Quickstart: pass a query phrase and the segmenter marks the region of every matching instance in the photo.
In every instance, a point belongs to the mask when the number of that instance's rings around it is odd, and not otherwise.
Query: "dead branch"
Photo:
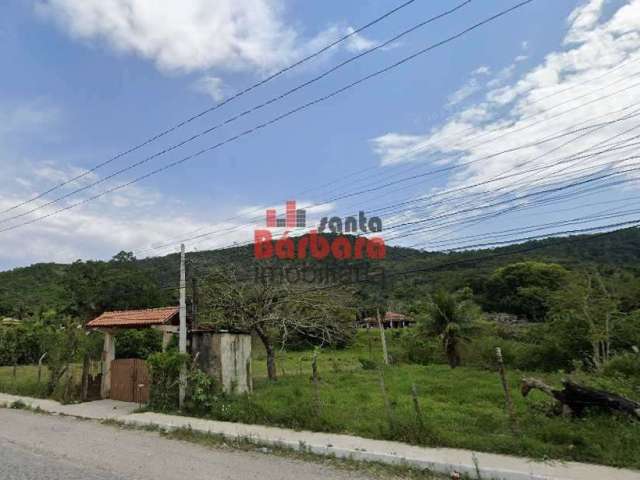
[[[615,411],[628,414],[635,418],[640,420],[640,403],[616,394],[583,386],[566,379],[562,381],[563,389],[554,388],[535,378],[523,378],[521,386],[522,395],[525,397],[534,389],[539,390],[550,396],[560,403],[565,410],[569,410],[574,415],[581,416],[587,408],[595,408],[610,412]]]

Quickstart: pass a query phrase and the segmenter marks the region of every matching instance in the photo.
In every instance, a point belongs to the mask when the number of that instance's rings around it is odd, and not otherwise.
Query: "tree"
[[[342,340],[352,327],[353,314],[346,309],[343,295],[336,292],[318,291],[314,292],[297,290],[286,284],[258,283],[240,282],[233,271],[217,271],[208,276],[202,286],[199,312],[201,324],[210,324],[220,328],[256,334],[266,350],[268,376],[270,380],[277,380],[276,363],[276,347],[279,343],[283,349],[294,335],[302,335],[315,339],[320,345],[333,344]]]
[[[623,315],[619,310],[619,301],[609,291],[604,281],[598,272],[586,272],[575,276],[569,284],[553,296],[551,303],[550,318],[556,321],[564,319],[573,323],[575,333],[579,331],[578,324],[584,326],[582,330],[586,336],[591,346],[590,363],[594,368],[599,369],[605,365],[611,357],[611,335],[617,320]]]
[[[485,307],[491,310],[524,316],[531,321],[539,322],[544,320],[549,308],[549,299],[551,295],[565,285],[569,277],[569,273],[562,265],[540,262],[528,261],[513,264],[497,269],[489,278],[485,285],[484,298]]]
[[[67,294],[68,303],[64,311],[68,315],[78,318],[85,322],[107,310],[120,310],[157,307],[166,305],[169,301],[169,291],[163,292],[153,280],[138,267],[135,258],[131,253],[121,252],[109,262],[85,262],[77,261],[70,266],[64,277],[64,283]]]
[[[447,359],[452,369],[460,365],[461,360],[460,349],[461,342],[468,339],[462,333],[462,327],[466,325],[481,315],[480,309],[473,301],[470,289],[464,289],[453,294],[442,290],[437,292],[432,295],[426,309],[426,321],[422,322],[421,329],[423,333],[440,336]]]
[[[65,318],[60,327],[51,327],[45,334],[46,336],[44,342],[47,355],[47,363],[50,374],[47,389],[47,394],[51,395],[54,391],[63,377],[68,371],[71,364],[79,360],[87,347],[87,337],[82,325],[69,318]]]

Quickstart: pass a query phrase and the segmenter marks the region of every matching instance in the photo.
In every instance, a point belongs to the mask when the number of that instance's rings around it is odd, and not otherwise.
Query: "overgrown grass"
[[[254,392],[250,397],[222,398],[207,416],[221,420],[272,425],[300,429],[353,434],[365,437],[394,440],[429,446],[444,446],[527,456],[540,459],[562,459],[597,463],[615,466],[640,468],[640,423],[627,417],[592,412],[579,420],[551,414],[552,401],[540,392],[534,392],[526,399],[519,393],[520,379],[524,376],[535,376],[558,386],[565,373],[540,373],[509,370],[508,377],[517,417],[519,435],[513,435],[505,407],[505,400],[498,373],[490,369],[464,366],[454,370],[443,364],[421,365],[399,364],[384,369],[384,382],[391,409],[390,413],[385,405],[379,370],[363,370],[360,359],[380,360],[380,342],[378,331],[360,332],[354,346],[345,350],[322,352],[319,359],[321,381],[319,388],[320,406],[310,379],[312,351],[281,352],[278,359],[279,380],[275,383],[267,381],[264,354],[259,346],[254,347]],[[580,373],[573,376],[582,383],[607,389],[635,398],[639,397],[637,388],[627,382]],[[414,383],[417,387],[422,427],[416,413],[411,392]],[[393,332],[388,334],[389,348],[392,354],[398,345]]]
[[[498,374],[493,370],[476,366],[465,366],[452,370],[436,356],[433,363],[425,366],[402,363],[385,368],[383,374],[390,410],[385,405],[378,369],[363,369],[361,360],[378,362],[381,357],[378,331],[359,332],[354,345],[344,350],[323,350],[319,358],[320,381],[317,393],[311,381],[311,351],[281,352],[278,357],[279,379],[276,383],[267,381],[264,351],[259,344],[254,345],[254,393],[250,396],[231,397],[218,395],[211,407],[199,415],[219,420],[280,426],[289,428],[353,434],[370,438],[397,440],[427,446],[444,446],[527,456],[542,459],[565,459],[640,469],[640,423],[624,416],[591,413],[578,420],[550,414],[551,401],[538,391],[523,399],[519,391],[519,381],[522,376],[535,376],[557,386],[565,375],[561,372],[551,373],[521,372],[507,366],[510,388],[516,411],[519,435],[513,435],[504,406],[504,396]],[[10,366],[0,369],[0,390],[28,395],[37,394],[36,367],[19,367],[18,381],[13,383]],[[581,373],[573,376],[581,383],[610,390],[636,399],[640,398],[638,387],[623,379],[608,378]],[[400,349],[398,332],[388,332],[389,349],[393,357]],[[417,387],[422,426],[416,415],[411,390],[414,383]],[[474,358],[473,343],[468,346],[467,359]]]
[[[16,369],[16,376],[13,375],[13,367],[0,367],[0,392],[9,394],[25,396],[37,398],[47,398],[47,383],[49,379],[49,369],[43,364],[40,381],[38,381],[38,365],[19,365]],[[81,368],[79,364],[74,364],[68,373],[64,375],[60,383],[51,396],[51,398],[64,402],[75,400],[79,392],[81,377]]]
[[[47,367],[43,366],[42,371],[42,375],[40,383],[38,383],[38,367],[31,365],[22,365],[17,367],[15,379],[13,375],[13,367],[0,367],[0,392],[38,398],[44,398],[46,391],[46,384],[48,380],[49,373]]]

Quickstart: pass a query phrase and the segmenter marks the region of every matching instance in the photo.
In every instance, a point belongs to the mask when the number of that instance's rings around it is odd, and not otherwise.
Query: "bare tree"
[[[200,310],[200,324],[209,324],[222,328],[255,334],[263,344],[266,354],[268,376],[270,380],[277,380],[276,359],[276,350],[278,346],[285,347],[290,338],[297,334],[312,339],[319,345],[334,344],[342,340],[348,333],[353,315],[345,306],[347,302],[344,293],[296,288],[288,284],[277,284],[265,282],[250,283],[240,281],[234,272],[217,271],[207,277],[201,289]]]

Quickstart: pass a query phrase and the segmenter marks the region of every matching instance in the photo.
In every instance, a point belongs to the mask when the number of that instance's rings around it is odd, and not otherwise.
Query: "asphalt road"
[[[245,452],[210,448],[190,443],[164,438],[157,433],[122,429],[67,417],[48,416],[20,410],[0,409],[0,479],[5,480],[203,480],[268,480],[365,479],[370,478],[318,464],[299,461],[257,452]]]

